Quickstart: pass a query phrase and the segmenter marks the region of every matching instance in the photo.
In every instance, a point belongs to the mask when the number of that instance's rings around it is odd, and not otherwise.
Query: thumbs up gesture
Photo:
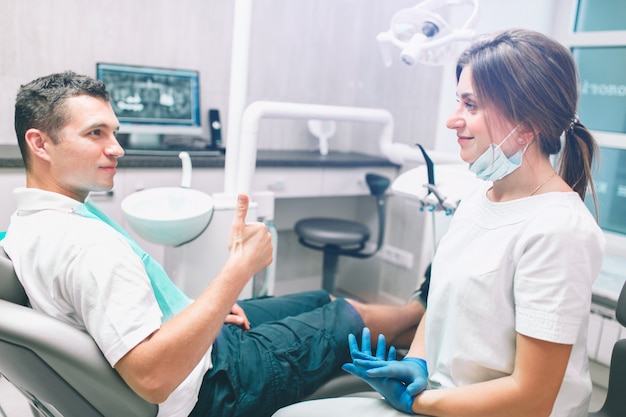
[[[230,231],[229,244],[230,257],[237,265],[248,269],[249,277],[259,272],[269,265],[272,261],[272,253],[273,249],[271,241],[271,236],[264,224],[260,222],[245,223],[249,205],[249,197],[244,194],[239,194],[237,200],[237,207]]]

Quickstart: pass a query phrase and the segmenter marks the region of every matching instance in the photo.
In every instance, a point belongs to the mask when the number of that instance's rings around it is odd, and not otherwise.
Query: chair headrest
[[[16,275],[11,260],[0,245],[0,299],[2,299],[14,303],[22,305],[28,305],[28,299],[21,284]]]

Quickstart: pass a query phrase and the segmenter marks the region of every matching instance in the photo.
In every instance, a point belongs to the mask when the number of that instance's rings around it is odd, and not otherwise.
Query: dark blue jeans
[[[313,291],[298,294],[249,300],[239,302],[251,323],[251,330],[245,331],[234,325],[224,325],[214,344],[212,354],[213,368],[206,373],[200,390],[198,402],[191,413],[190,417],[270,416],[280,408],[303,399],[322,385],[350,359],[347,337],[350,332],[360,337],[364,323],[360,316],[350,304],[341,299],[331,303],[326,291]]]

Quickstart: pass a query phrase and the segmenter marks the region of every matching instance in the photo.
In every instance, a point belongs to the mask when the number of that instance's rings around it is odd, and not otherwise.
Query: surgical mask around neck
[[[510,157],[507,157],[501,149],[502,145],[509,139],[519,126],[518,125],[507,135],[499,145],[491,144],[487,150],[477,158],[478,159],[469,165],[469,170],[475,174],[480,179],[487,181],[495,181],[503,178],[511,173],[521,166],[523,153],[524,153],[528,145],[521,149]]]

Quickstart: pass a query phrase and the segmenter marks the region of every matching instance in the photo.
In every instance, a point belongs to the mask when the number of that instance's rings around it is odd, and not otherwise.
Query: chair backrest
[[[135,394],[108,363],[91,337],[87,334],[65,323],[27,307],[27,298],[15,274],[11,261],[0,245],[0,373],[23,393],[35,407],[46,415],[62,415],[66,417],[113,417],[124,416],[151,417],[157,415],[158,407],[145,401]],[[57,410],[48,414],[44,410]]]
[[[601,409],[596,412],[589,412],[588,417],[621,417],[626,416],[626,398],[624,395],[624,387],[626,387],[626,338],[616,341],[613,348],[610,365],[607,395],[604,403]],[[619,296],[616,309],[616,318],[621,325],[626,326],[626,285],[624,285]]]
[[[28,300],[23,288],[15,274],[12,264],[10,260],[4,251],[4,250],[0,245],[0,299],[25,306],[27,304]]]

